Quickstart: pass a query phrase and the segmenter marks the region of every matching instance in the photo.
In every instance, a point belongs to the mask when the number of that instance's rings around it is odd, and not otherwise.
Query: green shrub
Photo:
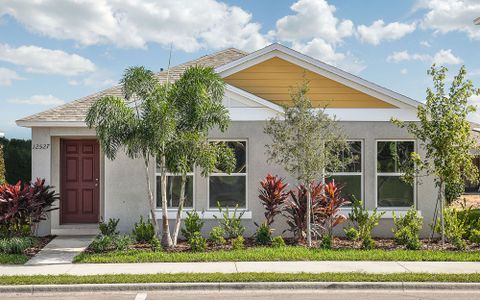
[[[229,239],[236,238],[243,235],[245,228],[241,223],[241,218],[245,212],[243,210],[237,217],[238,204],[236,206],[233,213],[231,217],[230,217],[228,208],[222,209],[222,208],[219,202],[217,203],[219,211],[222,213],[223,218],[219,220],[220,225],[223,229]],[[213,216],[217,219],[215,215]]]
[[[143,218],[143,216],[141,216],[139,222],[134,224],[134,228],[132,232],[132,234],[134,238],[137,242],[149,242],[155,237],[155,233],[154,226],[150,221],[145,222]]]
[[[213,227],[211,231],[209,236],[209,240],[215,245],[219,245],[217,246],[224,245],[226,242],[224,236],[224,231],[222,227],[218,226],[214,227]]]
[[[359,236],[359,234],[357,230],[355,228],[351,227],[347,229],[345,229],[345,232],[346,238],[354,242],[358,240]]]
[[[346,235],[349,234],[352,238],[356,236],[354,242],[361,241],[362,248],[367,249],[372,249],[375,247],[375,243],[372,237],[372,232],[375,226],[377,226],[379,220],[386,212],[378,213],[376,208],[370,216],[370,214],[367,209],[364,208],[361,200],[354,199],[352,202],[352,209],[349,214],[349,218],[350,226],[344,229]],[[350,228],[354,228],[358,234],[355,235]]]
[[[474,229],[470,231],[469,241],[473,243],[480,243],[480,230],[478,229]]]
[[[322,236],[321,245],[320,243],[320,248],[325,249],[332,249],[333,243],[333,239],[331,235],[326,234]]]
[[[188,240],[188,243],[190,247],[193,252],[203,252],[205,251],[207,247],[207,243],[205,237],[204,239],[200,232],[194,232],[190,237]]]
[[[272,238],[272,242],[271,243],[272,247],[277,248],[285,247],[286,245],[286,244],[282,236],[277,236]]]
[[[422,227],[423,217],[419,216],[417,211],[413,205],[405,215],[398,218],[393,213],[394,228],[391,230],[394,234],[394,239],[396,243],[400,245],[404,245],[407,249],[414,250],[418,250],[421,245],[419,237],[419,233]]]
[[[161,244],[160,240],[156,237],[155,237],[150,240],[150,244],[152,248],[153,251],[158,251],[162,250]]]
[[[184,227],[181,231],[183,235],[187,240],[187,241],[197,232],[201,232],[201,230],[204,224],[197,212],[194,210],[190,212],[187,212],[187,216],[185,219],[184,223]]]
[[[269,226],[265,223],[262,223],[258,228],[255,235],[255,244],[263,246],[270,245],[272,240],[271,230]]]
[[[96,237],[90,245],[89,247],[93,252],[98,253],[104,252],[108,250],[113,247],[113,237],[101,235]]]
[[[464,211],[461,213],[454,208],[445,208],[443,215],[444,217],[445,239],[459,250],[465,249],[466,245],[464,238],[468,231],[468,211]],[[442,230],[440,217],[435,227],[435,231],[440,235]]]
[[[33,245],[33,241],[31,238],[27,237],[14,237],[12,238],[8,238],[0,239],[0,253],[9,254],[23,254],[25,250]]]
[[[127,250],[132,241],[130,236],[126,235],[116,235],[112,237],[113,245],[116,250],[122,251]]]
[[[235,250],[240,250],[245,248],[245,240],[243,236],[239,236],[231,240],[232,244],[232,249]]]
[[[119,219],[111,218],[105,223],[106,222],[101,222],[99,225],[99,229],[102,235],[111,236],[118,235],[119,233],[117,230],[118,222],[119,224]]]

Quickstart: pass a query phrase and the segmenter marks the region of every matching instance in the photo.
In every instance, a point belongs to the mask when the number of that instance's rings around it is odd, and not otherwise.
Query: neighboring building
[[[189,66],[197,64],[214,67],[216,71],[227,82],[224,103],[230,113],[231,125],[225,133],[214,131],[209,134],[212,141],[225,141],[236,151],[237,167],[233,174],[215,173],[204,179],[198,169],[189,174],[187,210],[193,208],[203,213],[206,231],[218,223],[213,216],[220,216],[216,204],[219,200],[224,207],[238,205],[246,212],[243,216],[248,235],[253,234],[256,228],[253,222],[262,223],[264,211],[258,199],[259,182],[270,172],[286,178],[292,189],[296,183],[280,166],[268,163],[264,145],[271,139],[263,132],[266,121],[283,113],[281,106],[291,103],[289,92],[291,87],[298,85],[306,77],[310,82],[309,96],[316,108],[328,105],[327,112],[336,116],[348,137],[353,151],[359,154],[357,161],[347,168],[332,174],[333,179],[345,186],[344,194],[363,199],[368,210],[376,208],[386,212],[375,232],[376,236],[391,236],[392,213],[402,214],[413,204],[425,219],[422,235],[427,236],[434,213],[436,193],[433,178],[425,178],[411,186],[401,180],[402,173],[393,153],[400,153],[400,158],[406,158],[411,151],[421,151],[418,142],[409,134],[391,123],[392,116],[407,121],[415,121],[419,102],[278,44],[273,44],[250,54],[234,49],[227,49],[172,68],[169,73],[176,78]],[[61,195],[60,206],[41,227],[41,234],[83,234],[95,231],[100,219],[120,218],[119,228],[126,233],[139,217],[148,215],[148,205],[142,161],[127,158],[122,152],[114,162],[106,159],[96,140],[95,131],[86,127],[84,120],[88,109],[93,102],[106,95],[122,96],[121,87],[117,85],[111,88],[52,109],[18,120],[17,125],[32,128],[32,178],[41,177],[58,188]],[[174,183],[169,204],[173,208],[178,202],[176,195],[178,177],[171,175],[169,181]],[[281,234],[286,225],[280,216],[275,222],[276,234]],[[166,79],[166,71],[157,74],[161,82]],[[173,220],[176,212],[172,209],[169,215]],[[153,169],[152,178],[159,178]]]

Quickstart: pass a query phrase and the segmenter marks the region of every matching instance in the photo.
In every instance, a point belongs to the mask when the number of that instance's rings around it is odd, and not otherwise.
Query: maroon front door
[[[61,166],[60,221],[61,224],[74,223],[98,223],[99,219],[99,147],[96,140],[65,140],[61,140]]]

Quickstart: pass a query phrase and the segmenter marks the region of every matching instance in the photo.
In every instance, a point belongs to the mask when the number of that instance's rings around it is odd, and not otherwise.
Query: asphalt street
[[[299,300],[320,299],[343,299],[347,300],[382,299],[394,300],[401,299],[433,299],[437,300],[450,299],[460,300],[469,299],[480,299],[480,291],[451,290],[445,291],[423,290],[411,291],[389,290],[350,290],[346,291],[336,290],[308,290],[276,291],[272,290],[264,291],[265,290],[257,291],[247,290],[249,291],[163,291],[141,292],[112,292],[70,293],[46,293],[24,294],[0,294],[0,299],[13,299],[17,300],[38,299],[59,299],[91,300],[95,299],[108,300],[149,300],[153,299],[172,300],[199,300],[206,299],[210,300],[215,299],[256,299],[279,300],[290,300],[294,297]]]

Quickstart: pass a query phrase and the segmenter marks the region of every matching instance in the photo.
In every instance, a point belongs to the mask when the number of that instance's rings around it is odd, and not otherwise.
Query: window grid
[[[195,170],[191,172],[186,173],[187,178],[188,177],[192,177],[192,183],[193,187],[192,196],[192,206],[184,206],[184,209],[193,209],[195,206]],[[156,171],[155,174],[155,195],[156,209],[161,209],[162,207],[157,205],[157,201],[156,200],[158,196],[157,193],[159,192],[157,188],[157,184],[156,183],[159,177],[161,177],[161,173]],[[168,178],[174,176],[181,176],[181,174],[171,173],[173,172],[168,172],[166,173],[167,181],[167,186],[168,184]],[[170,210],[177,210],[179,206],[168,206],[167,209]],[[172,201],[171,199],[167,199],[167,201]]]

